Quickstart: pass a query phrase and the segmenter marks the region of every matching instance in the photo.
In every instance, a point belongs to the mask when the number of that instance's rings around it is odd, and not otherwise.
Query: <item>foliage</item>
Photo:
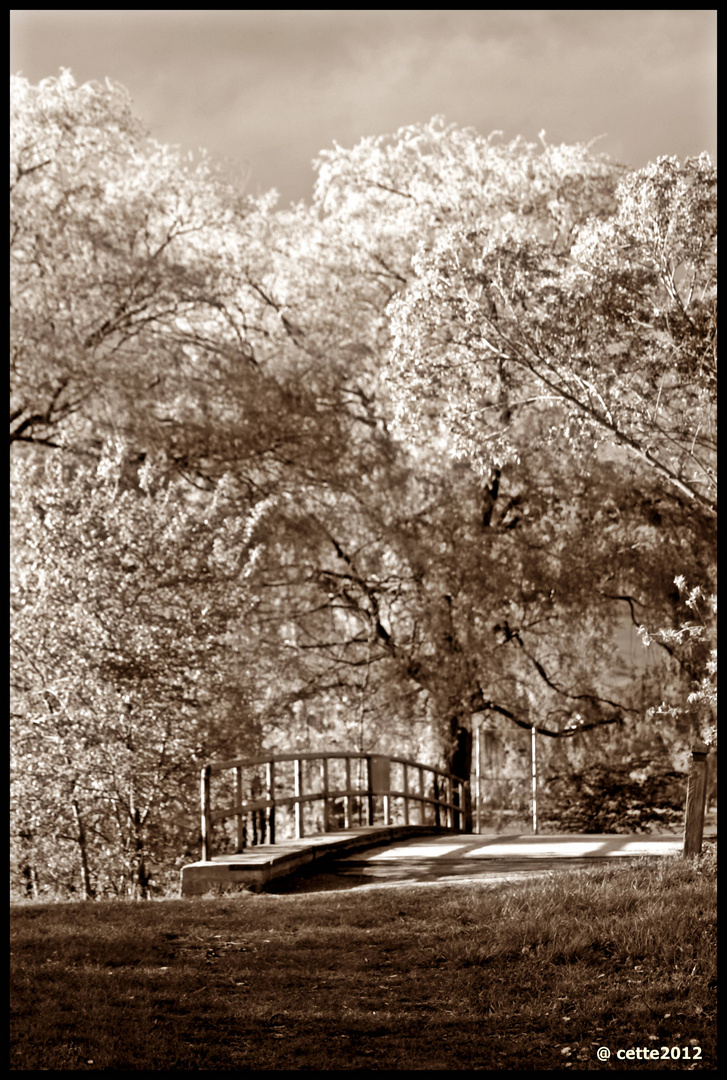
[[[673,580],[684,600],[685,607],[697,618],[682,623],[676,628],[665,628],[650,634],[644,626],[639,627],[639,632],[647,648],[655,641],[665,643],[676,648],[691,661],[692,670],[702,678],[695,678],[693,687],[684,702],[677,704],[664,702],[650,711],[655,717],[688,715],[696,717],[700,733],[707,745],[716,746],[717,736],[716,718],[717,700],[717,661],[716,628],[717,596],[713,593],[707,597],[701,585],[689,590],[685,578],[681,575]]]
[[[544,415],[551,436],[580,453],[606,439],[628,450],[689,499],[715,511],[716,395],[715,311],[716,173],[707,155],[682,163],[668,158],[624,178],[615,190],[615,212],[605,217],[593,200],[593,165],[582,152],[578,185],[572,183],[574,153],[546,148],[542,156],[549,169],[548,182],[555,194],[543,204],[501,208],[501,227],[493,229],[490,216],[445,230],[431,251],[423,245],[414,261],[416,280],[392,305],[392,377],[400,403],[400,420],[416,429],[429,414],[457,456],[473,457],[484,469],[521,456],[519,437],[525,417]],[[569,209],[566,228],[559,222],[563,202]],[[597,195],[603,182],[597,172]]]
[[[223,484],[208,504],[193,505],[179,482],[166,483],[148,462],[139,471],[140,490],[122,485],[123,447],[114,446],[98,465],[95,481],[85,466],[71,470],[55,455],[48,458],[40,476],[16,461],[14,500],[15,571],[11,588],[13,684],[13,842],[16,872],[34,881],[36,891],[52,884],[89,895],[148,893],[151,880],[165,874],[189,843],[198,808],[193,796],[199,764],[212,753],[236,747],[255,735],[233,631],[254,604],[248,581],[256,556],[253,535],[263,507],[246,519],[235,513],[234,490]]]
[[[128,92],[114,83],[77,85],[69,71],[44,80],[35,88],[20,76],[11,79],[11,442],[57,446],[94,445],[99,432],[131,436],[140,423],[154,428],[203,411],[205,395],[199,369],[225,356],[232,340],[239,346],[240,330],[224,302],[225,245],[232,235],[241,243],[246,215],[255,218],[255,203],[230,189],[204,155],[196,162],[146,137],[140,123],[131,115]],[[183,390],[196,380],[201,401],[190,400]]]
[[[680,773],[633,760],[624,766],[608,762],[591,765],[582,771],[549,778],[539,811],[557,831],[569,833],[631,833],[676,830],[683,824],[686,777]]]

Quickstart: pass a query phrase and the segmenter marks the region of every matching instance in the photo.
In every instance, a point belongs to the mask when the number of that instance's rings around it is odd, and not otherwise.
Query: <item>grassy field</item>
[[[716,859],[711,853],[694,864],[675,859],[569,872],[505,883],[438,884],[307,894],[252,894],[146,903],[26,904],[11,907],[11,1069],[71,1070],[334,1069],[716,1069]],[[617,1060],[616,1051],[641,1048],[641,1058]],[[598,1061],[598,1047],[611,1049],[611,1061]],[[643,1060],[643,1050],[660,1052],[657,1060]]]

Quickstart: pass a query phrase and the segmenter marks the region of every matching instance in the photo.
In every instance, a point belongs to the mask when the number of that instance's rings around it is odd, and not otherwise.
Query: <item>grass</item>
[[[715,1069],[716,965],[716,882],[713,855],[690,864],[679,858],[570,872],[504,883],[438,884],[307,894],[251,894],[146,903],[24,904],[11,908],[11,1069],[71,1070],[364,1069]],[[701,1048],[701,1059],[616,1060],[617,1049]],[[614,1054],[608,1063],[596,1059],[596,1048],[606,1046]]]

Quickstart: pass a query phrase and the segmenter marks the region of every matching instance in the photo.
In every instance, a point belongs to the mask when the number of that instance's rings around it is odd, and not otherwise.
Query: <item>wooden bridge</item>
[[[511,873],[514,859],[524,860],[528,871],[535,869],[534,859],[576,859],[682,853],[689,856],[701,851],[705,810],[707,747],[699,742],[693,747],[686,802],[684,836],[647,836],[475,837],[457,834],[472,834],[468,781],[434,766],[401,757],[340,751],[283,754],[215,762],[203,767],[201,778],[201,861],[182,868],[182,895],[202,894],[215,887],[264,884],[317,861],[320,870],[337,862],[388,860],[394,855],[405,861],[422,856],[422,837],[447,833],[432,844],[435,860],[454,859],[471,868],[474,859],[486,860],[494,873],[496,859],[505,860]],[[389,846],[402,841],[408,850]],[[411,877],[412,861],[408,861],[407,880]]]
[[[402,837],[443,832],[471,831],[471,822],[465,818],[468,801],[464,796],[468,782],[440,768],[401,757],[340,751],[303,753],[290,753],[213,762],[203,768],[201,778],[201,861],[182,868],[182,894],[187,895],[203,892],[216,885],[264,883],[332,853],[351,852]]]

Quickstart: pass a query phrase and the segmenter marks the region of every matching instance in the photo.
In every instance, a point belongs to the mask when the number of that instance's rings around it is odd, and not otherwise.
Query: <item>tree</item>
[[[552,715],[557,723],[539,727],[557,736],[620,721],[637,707],[606,689],[619,612],[661,609],[666,597],[656,597],[645,536],[658,518],[675,533],[687,519],[678,498],[669,505],[647,472],[634,472],[616,452],[608,461],[594,442],[561,461],[549,430],[561,412],[517,408],[504,369],[491,408],[507,424],[521,460],[484,458],[471,438],[457,477],[443,452],[454,444],[439,422],[444,416],[459,439],[455,410],[466,408],[471,387],[463,381],[455,395],[432,376],[430,397],[416,395],[419,311],[405,315],[420,293],[410,260],[421,243],[421,259],[433,258],[462,217],[491,232],[515,260],[528,243],[546,243],[566,253],[589,223],[614,219],[622,170],[580,148],[534,148],[518,141],[505,147],[436,122],[380,140],[365,140],[352,151],[336,150],[323,157],[313,212],[300,208],[276,216],[268,285],[257,287],[249,269],[247,282],[268,309],[283,317],[265,347],[279,349],[276,373],[288,390],[285,428],[298,459],[288,450],[275,482],[294,495],[295,507],[281,503],[281,533],[290,543],[280,621],[297,621],[306,644],[293,646],[309,672],[316,652],[335,666],[372,664],[390,680],[392,671],[418,688],[419,707],[430,714],[451,762],[458,746],[456,735],[482,706],[529,728],[532,716]],[[391,437],[391,389],[420,427],[407,444]],[[387,361],[394,319],[393,356],[417,354],[397,382]],[[440,342],[433,336],[426,357],[435,371]],[[672,537],[660,557],[674,576]],[[547,705],[529,690],[533,679],[553,700]],[[594,544],[593,527],[606,520],[605,536]],[[695,537],[703,522],[699,514],[691,518]],[[321,611],[336,612],[336,630]],[[312,448],[306,432],[316,432],[319,446]]]
[[[224,702],[208,728],[207,752],[229,733],[231,686],[242,683],[251,737],[262,747],[328,745],[438,757],[468,776],[473,716],[484,713],[527,732],[534,725],[554,744],[585,745],[583,733],[616,730],[649,706],[641,679],[618,685],[611,668],[622,619],[665,626],[684,614],[671,586],[676,573],[709,578],[714,518],[694,461],[709,463],[711,382],[691,391],[684,417],[676,414],[674,385],[665,374],[657,393],[659,420],[649,451],[660,466],[603,445],[596,392],[583,382],[604,344],[620,343],[615,368],[624,388],[610,398],[593,382],[617,423],[609,437],[647,438],[647,379],[637,366],[648,356],[656,374],[666,324],[642,316],[668,289],[649,262],[647,237],[632,268],[629,252],[639,221],[627,171],[584,148],[505,143],[435,121],[322,154],[313,205],[276,209],[273,197],[246,200],[212,171],[144,138],[127,115],[120,90],[76,87],[66,76],[31,89],[21,80],[13,212],[14,348],[14,454],[31,464],[47,453],[78,477],[73,514],[83,535],[96,535],[84,504],[105,518],[109,481],[87,464],[103,455],[99,432],[123,435],[126,451],[112,467],[129,521],[146,514],[163,537],[182,506],[195,568],[179,587],[196,613],[207,589],[223,588],[203,556],[225,517],[203,517],[218,499],[242,522],[264,505],[265,542],[248,577],[221,590],[221,612],[235,597],[247,618],[225,620],[225,649],[199,614],[199,636],[162,612],[179,610],[159,564],[146,554],[142,580],[131,579],[120,540],[115,563],[86,552],[80,565],[97,574],[88,607],[96,611],[135,580],[184,671],[200,670]],[[114,733],[123,695],[144,701],[150,677],[137,651],[125,672],[103,665],[96,625],[79,628],[64,603],[18,623],[17,646],[32,656],[38,640],[62,640],[65,623],[85,643],[102,703],[89,727]],[[95,801],[81,802],[86,775],[101,776],[101,763],[69,741],[67,758],[89,762],[76,778],[56,769],[65,786],[52,797],[63,807],[75,853],[108,824]],[[704,354],[712,284],[695,244],[671,278],[680,289],[698,262],[688,312],[703,338],[684,329],[673,359],[690,372]],[[31,537],[49,493],[39,475],[27,470],[22,535]],[[63,738],[84,732],[85,714],[55,691],[53,725],[70,714]],[[167,718],[186,748],[193,742],[190,712],[173,713],[171,690]],[[182,539],[169,545],[165,573],[184,560]],[[134,763],[118,767],[118,790],[128,792]],[[29,690],[18,711],[27,719],[39,705]],[[54,134],[53,155],[41,154],[45,129]],[[152,463],[154,480],[145,495],[139,478]],[[667,438],[682,439],[677,457],[667,458]],[[568,362],[580,395],[568,400]],[[70,817],[75,792],[84,829]],[[129,851],[140,832],[125,824]],[[690,195],[709,187],[705,171]],[[627,344],[639,362],[629,375]],[[679,204],[676,179],[666,203]]]
[[[554,198],[543,206],[522,206],[501,215],[495,228],[489,212],[478,223],[449,227],[431,250],[423,246],[414,263],[418,279],[392,303],[392,376],[399,396],[401,417],[410,428],[426,423],[428,409],[458,455],[468,455],[486,469],[518,456],[523,416],[548,416],[551,435],[577,451],[606,439],[632,453],[684,497],[711,512],[716,512],[715,465],[716,441],[716,173],[707,156],[683,162],[665,158],[620,180],[613,214],[594,213],[590,203],[588,157],[583,153],[576,212],[571,200],[574,151],[544,147],[543,156]],[[565,229],[559,222],[561,201],[571,204]]]
[[[270,200],[254,201],[235,191],[204,155],[196,162],[146,137],[141,124],[131,115],[129,94],[115,83],[77,85],[69,71],[34,87],[21,77],[11,79],[11,442],[92,449],[97,458],[104,436],[122,434],[129,442],[148,441],[152,432],[172,443],[177,423],[204,413],[206,395],[215,395],[214,362],[233,353],[236,366],[254,367],[240,329],[246,314],[227,306],[228,245],[256,246]],[[248,215],[252,232],[245,236]]]
[[[607,657],[619,610],[630,615],[663,608],[668,596],[658,593],[653,560],[665,567],[657,582],[667,585],[686,528],[695,539],[691,558],[709,564],[713,534],[712,499],[699,495],[711,475],[712,398],[696,388],[689,410],[677,410],[673,384],[663,377],[653,438],[660,449],[637,457],[633,468],[619,449],[608,452],[600,444],[604,431],[639,452],[650,437],[648,387],[639,382],[639,364],[647,352],[664,367],[685,358],[685,338],[662,341],[657,311],[653,327],[620,316],[616,298],[596,304],[565,290],[577,254],[583,263],[589,235],[612,232],[618,239],[600,256],[599,277],[612,276],[611,293],[623,276],[633,305],[645,279],[654,303],[690,273],[691,302],[712,310],[712,180],[708,163],[700,160],[669,181],[666,165],[633,176],[583,147],[534,147],[517,140],[505,147],[437,121],[323,156],[316,193],[319,240],[303,230],[295,265],[315,266],[300,300],[300,282],[293,274],[284,299],[299,331],[295,344],[313,359],[321,327],[327,327],[325,361],[336,363],[334,325],[346,327],[342,380],[355,373],[372,422],[386,424],[392,393],[409,447],[391,442],[410,480],[424,472],[422,443],[441,447],[476,467],[483,481],[466,496],[470,522],[477,502],[486,536],[492,521],[530,547],[529,584],[541,602],[558,590],[544,550],[564,546],[558,585],[571,584],[572,607],[547,623],[547,643],[554,656],[569,637],[568,621],[597,629],[583,635],[592,656],[596,632]],[[573,405],[561,391],[544,393],[536,378],[520,360],[517,335],[536,334],[544,365],[554,349],[560,389],[580,377],[607,341],[620,352],[620,387],[614,385],[610,413],[630,385],[631,399],[616,413],[619,426],[608,428],[588,386]],[[638,199],[657,204],[662,187],[670,246],[662,278],[630,266],[628,251],[639,219],[633,208]],[[557,680],[524,640],[521,618],[505,622],[504,640],[539,681],[574,691],[561,717],[565,730],[579,730],[576,702],[609,698],[584,685],[586,671]],[[350,573],[379,645],[393,656],[398,637],[380,614],[391,607],[363,573]],[[687,208],[704,223],[690,250],[671,234],[689,230]],[[514,718],[517,710],[478,694],[470,671],[464,714],[479,697]],[[578,343],[590,352],[569,361],[573,338],[565,328],[574,308]],[[502,300],[477,277],[483,267],[501,275]],[[509,603],[518,578],[511,550],[503,562],[510,572],[503,590]],[[418,563],[432,585],[437,577],[437,557],[430,550]],[[436,631],[431,640],[437,672],[446,670]],[[683,456],[675,465],[668,440],[681,437]],[[525,268],[534,275],[534,300],[526,299]],[[437,601],[446,613],[453,590],[443,587]],[[705,433],[701,475],[696,462],[701,426]],[[555,458],[565,434],[568,455],[560,467]],[[405,669],[422,671],[399,644]],[[391,469],[383,486],[402,494]],[[502,335],[499,357],[485,334]],[[625,369],[629,346],[637,344],[632,371]],[[588,340],[590,304],[599,315]],[[641,262],[656,258],[644,240]],[[453,482],[439,465],[438,483]],[[537,537],[538,514],[549,526]],[[447,503],[448,520],[463,514]],[[616,719],[607,708],[600,721]]]
[[[253,537],[263,510],[241,517],[233,483],[220,484],[213,499],[193,504],[180,482],[166,482],[162,471],[145,462],[138,476],[141,489],[123,489],[123,447],[116,445],[101,459],[96,483],[85,466],[73,467],[53,453],[40,471],[15,462],[11,641],[13,670],[13,839],[18,873],[29,867],[36,882],[82,891],[87,897],[119,892],[148,897],[153,878],[165,878],[196,832],[199,763],[212,754],[259,750],[254,711],[245,697],[250,688],[240,681],[239,629],[255,602],[248,580],[257,555]]]

